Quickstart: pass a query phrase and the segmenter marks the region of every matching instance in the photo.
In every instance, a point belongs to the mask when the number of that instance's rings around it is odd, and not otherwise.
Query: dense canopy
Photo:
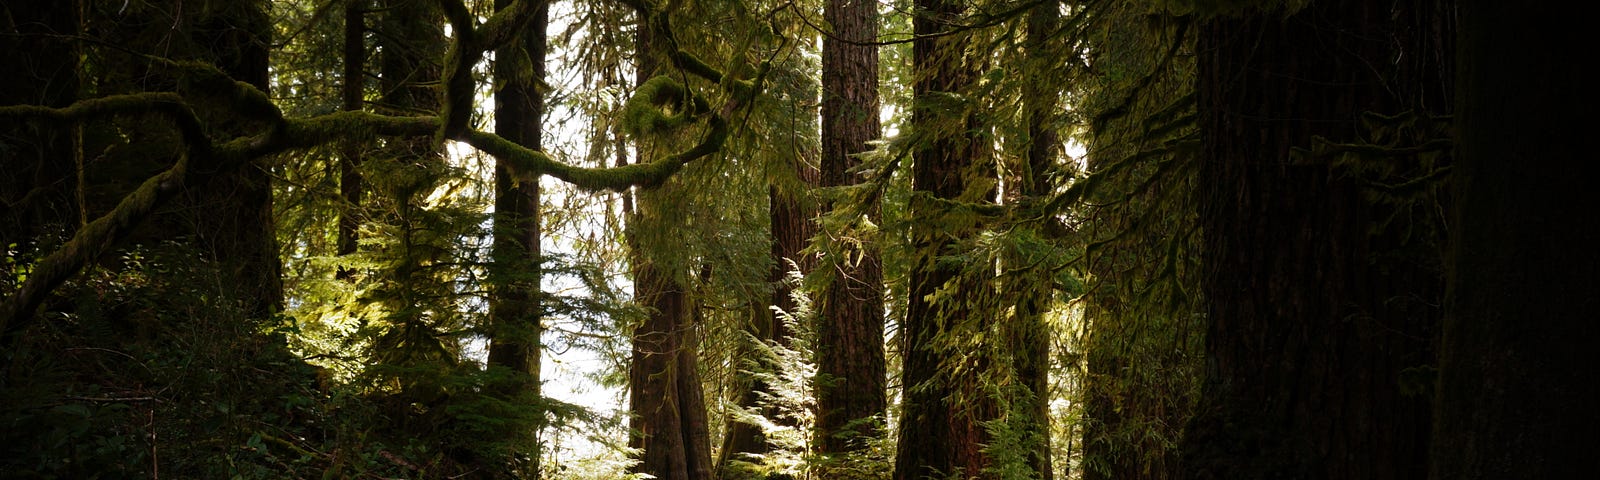
[[[1600,252],[1578,121],[1594,97],[1567,51],[1586,45],[1574,16],[1547,6],[1473,0],[1073,0],[64,0],[0,5],[0,295],[0,478],[1286,479],[1576,478],[1586,473],[1600,419],[1593,411]]]

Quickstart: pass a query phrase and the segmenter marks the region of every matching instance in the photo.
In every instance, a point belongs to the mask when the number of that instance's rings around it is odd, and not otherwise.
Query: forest
[[[0,10],[0,208],[0,478],[473,479],[1172,479],[1556,479],[1594,476],[1600,417],[1600,218],[1582,140],[1597,89],[1582,80],[1588,28],[1559,2],[1431,0],[5,0]]]

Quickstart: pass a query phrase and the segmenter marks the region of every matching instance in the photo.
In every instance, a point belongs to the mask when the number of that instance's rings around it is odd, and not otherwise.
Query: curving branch
[[[768,65],[763,65],[754,81],[729,78],[687,52],[672,47],[669,56],[678,68],[708,80],[731,95],[720,110],[710,110],[697,94],[681,125],[705,121],[707,128],[700,141],[687,150],[648,163],[606,168],[583,168],[559,161],[541,151],[529,149],[491,133],[471,129],[469,124],[475,85],[471,69],[487,51],[505,42],[529,20],[542,1],[519,0],[474,29],[470,12],[460,0],[439,0],[456,33],[445,69],[443,108],[439,116],[391,116],[362,111],[344,111],[306,118],[287,118],[263,91],[231,78],[210,64],[151,58],[175,67],[181,73],[178,92],[152,92],[87,99],[59,108],[30,105],[0,106],[0,117],[66,123],[126,114],[160,114],[172,122],[184,144],[184,151],[170,168],[148,179],[108,212],[76,232],[65,244],[33,265],[31,274],[17,291],[0,302],[0,334],[7,338],[29,325],[45,296],[128,236],[137,224],[191,183],[209,178],[192,174],[192,165],[204,165],[203,170],[220,175],[285,151],[307,149],[335,142],[378,137],[433,138],[438,141],[459,140],[512,165],[514,169],[533,175],[549,175],[588,191],[621,190],[634,186],[651,187],[661,184],[688,163],[719,152],[730,134],[725,116],[750,103],[759,95]],[[262,122],[266,127],[260,132],[214,143],[188,101],[192,98],[215,99],[238,116]],[[670,34],[666,14],[652,13],[651,28]],[[624,0],[644,14],[651,13],[643,0]],[[660,97],[646,102],[661,103]]]
[[[0,118],[36,118],[65,122],[118,114],[160,113],[170,118],[177,127],[187,147],[172,167],[148,179],[109,212],[80,229],[68,242],[35,264],[18,291],[0,303],[0,336],[7,338],[26,325],[47,294],[79,272],[86,263],[98,257],[126,235],[156,208],[181,190],[190,176],[190,162],[210,160],[212,145],[204,133],[199,119],[178,95],[169,93],[146,93],[107,97],[81,101],[60,109],[28,105],[0,107]]]
[[[462,0],[439,0],[439,5],[451,27],[454,39],[444,61],[441,78],[443,87],[441,114],[442,120],[435,138],[439,142],[449,139],[462,139],[468,130],[474,103],[476,82],[473,76],[473,67],[482,60],[486,52],[499,47],[512,39],[518,31],[524,28],[545,0],[518,0],[495,13],[481,26],[474,26],[474,16]]]
[[[125,114],[158,113],[168,117],[179,131],[186,149],[172,167],[152,177],[120,201],[117,206],[75,233],[64,245],[33,265],[32,271],[19,290],[0,303],[0,332],[7,336],[26,327],[47,295],[127,236],[145,218],[196,179],[189,167],[197,162],[218,173],[227,173],[242,166],[285,151],[306,149],[344,140],[378,137],[423,137],[435,133],[442,123],[439,117],[409,117],[384,115],[361,111],[343,111],[305,119],[276,118],[275,127],[257,135],[235,138],[217,146],[205,134],[203,124],[180,95],[172,93],[145,93],[84,100],[62,108],[25,105],[0,107],[0,118],[17,118],[67,122]],[[469,130],[462,135],[467,143],[526,172],[552,176],[587,190],[621,190],[633,186],[653,186],[665,181],[687,163],[717,152],[728,138],[728,125],[719,115],[708,118],[709,129],[700,142],[692,148],[651,163],[609,168],[582,168],[557,161],[544,152],[529,149],[491,133]]]

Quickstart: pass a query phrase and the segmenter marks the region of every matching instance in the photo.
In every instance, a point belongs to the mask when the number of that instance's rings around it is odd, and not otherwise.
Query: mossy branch
[[[115,115],[157,113],[171,119],[186,147],[176,164],[148,180],[118,203],[112,210],[82,228],[61,247],[36,263],[18,291],[0,303],[0,331],[8,335],[27,326],[46,295],[124,238],[149,214],[192,182],[191,166],[197,162],[222,175],[243,165],[284,151],[306,149],[349,139],[367,139],[380,136],[419,138],[436,133],[443,123],[440,117],[390,116],[361,111],[343,111],[305,119],[284,119],[276,108],[263,109],[254,87],[232,90],[229,96],[239,99],[233,106],[251,110],[274,127],[256,135],[239,137],[216,146],[205,133],[204,124],[179,94],[167,92],[120,95],[84,100],[59,108],[30,105],[0,106],[0,118],[31,119],[65,123]],[[620,190],[633,186],[658,186],[687,163],[719,151],[729,135],[726,121],[718,115],[709,116],[707,133],[696,146],[655,162],[612,168],[583,168],[556,161],[543,152],[529,149],[493,134],[469,129],[462,136],[469,144],[533,175],[550,175],[586,190]]]
[[[475,91],[475,84],[472,69],[483,57],[486,47],[480,44],[478,33],[473,25],[473,15],[460,0],[440,0],[439,4],[451,26],[454,38],[443,62],[442,81],[442,103],[440,111],[441,121],[435,137],[435,144],[460,137],[469,127]]]
[[[637,137],[657,135],[671,132],[690,123],[699,115],[709,110],[709,103],[698,94],[692,94],[685,86],[669,76],[657,76],[640,85],[633,96],[625,103],[623,110],[623,129],[632,136]]]
[[[441,121],[436,136],[436,142],[452,139],[461,140],[468,130],[474,103],[476,83],[472,68],[483,59],[485,52],[506,44],[525,27],[545,1],[517,0],[493,15],[480,27],[475,27],[471,12],[461,0],[439,0],[440,7],[451,26],[454,39],[443,63]]]
[[[188,179],[190,162],[196,159],[209,160],[213,146],[204,134],[199,119],[177,95],[169,93],[145,93],[84,100],[62,109],[27,105],[0,107],[0,118],[39,118],[60,121],[70,121],[115,114],[159,112],[169,117],[177,127],[188,148],[170,168],[148,179],[132,193],[126,196],[109,212],[80,229],[68,242],[34,265],[31,272],[18,291],[0,303],[0,335],[7,339],[27,325],[47,294],[79,272],[86,263],[98,257],[123,238],[158,206],[181,190]]]
[[[661,184],[686,164],[714,153],[720,149],[728,137],[727,121],[718,116],[713,116],[708,120],[709,130],[698,144],[688,150],[651,162],[608,168],[582,168],[556,161],[543,152],[528,149],[494,134],[480,131],[470,131],[465,140],[475,148],[494,156],[498,160],[510,163],[517,171],[535,175],[549,175],[585,190],[593,191],[608,190],[620,191],[633,186],[652,187]]]

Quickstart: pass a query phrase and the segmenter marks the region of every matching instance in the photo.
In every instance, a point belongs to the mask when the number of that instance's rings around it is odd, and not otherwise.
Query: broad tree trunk
[[[646,311],[646,318],[633,334],[633,351],[629,374],[631,427],[630,447],[639,450],[639,463],[630,468],[631,473],[647,474],[661,480],[698,480],[711,478],[712,472],[707,415],[697,369],[697,345],[695,341],[688,294],[683,286],[687,273],[681,261],[672,263],[662,249],[667,247],[661,232],[676,228],[676,219],[663,218],[662,211],[676,185],[670,180],[664,185],[639,191],[636,200],[637,211],[630,212],[627,239],[632,256],[635,299]],[[652,44],[650,29],[641,22],[639,31],[637,83],[642,84],[658,72],[660,54]],[[653,149],[649,142],[639,142],[640,163],[648,163],[647,157]]]
[[[1430,398],[1405,390],[1405,372],[1430,367],[1443,280],[1436,262],[1442,226],[1429,216],[1435,209],[1380,202],[1357,161],[1408,172],[1433,168],[1424,156],[1397,154],[1374,158],[1320,152],[1315,137],[1341,143],[1361,143],[1372,134],[1357,122],[1365,112],[1392,115],[1409,110],[1442,113],[1439,77],[1408,70],[1409,62],[1434,56],[1437,37],[1409,37],[1407,19],[1436,12],[1401,2],[1316,2],[1293,14],[1277,12],[1215,18],[1203,24],[1199,47],[1198,108],[1203,139],[1198,202],[1203,248],[1203,292],[1209,305],[1205,379],[1199,409],[1183,440],[1184,474],[1195,479],[1405,479],[1426,477]],[[1408,230],[1386,226],[1390,215],[1405,215]]]
[[[879,253],[870,245],[858,250],[847,243],[839,258],[823,258],[822,267],[832,269],[833,278],[819,300],[816,346],[817,452],[832,455],[866,448],[867,441],[880,435],[887,404],[885,375],[883,283]],[[870,149],[866,142],[880,137],[877,46],[850,44],[877,40],[877,2],[868,0],[830,0],[824,10],[827,21],[835,30],[823,39],[822,140],[821,181],[826,188],[861,183],[861,176],[853,171],[861,162],[852,156]],[[866,207],[865,217],[875,221],[878,214],[877,201]],[[828,232],[836,237],[850,232]]]
[[[949,208],[933,199],[957,199],[967,193],[968,178],[993,175],[993,170],[974,168],[982,143],[969,137],[974,120],[968,115],[922,105],[913,110],[914,127],[929,139],[913,153],[911,217],[913,259],[906,317],[902,324],[903,384],[900,434],[893,477],[898,480],[949,476],[982,477],[989,460],[983,450],[988,438],[982,422],[996,417],[995,404],[987,391],[979,387],[980,373],[993,367],[987,343],[960,349],[951,345],[982,331],[988,323],[976,317],[973,304],[987,295],[988,281],[962,275],[964,267],[937,259],[957,248],[952,239],[974,236],[977,226],[945,215]],[[914,31],[920,38],[913,43],[914,94],[921,102],[943,92],[961,93],[969,88],[975,75],[963,62],[966,40],[962,34],[942,35],[965,20],[964,2],[949,0],[918,0]],[[992,192],[974,192],[969,201],[990,201]],[[952,287],[955,293],[935,298],[936,292]]]
[[[283,307],[283,289],[273,216],[270,175],[265,167],[249,165],[229,173],[204,179],[201,187],[190,189],[183,200],[194,209],[193,220],[197,239],[225,269],[224,273],[231,283],[238,286],[246,311],[255,318],[266,318]],[[269,92],[268,51],[273,33],[265,0],[249,0],[192,12],[205,15],[193,20],[190,29],[197,45],[209,51],[195,53],[201,60],[212,62],[226,74],[263,92]],[[222,123],[232,136],[245,133],[247,126]]]
[[[1581,62],[1573,62],[1571,47],[1592,44],[1580,19],[1554,4],[1519,4],[1467,0],[1462,7],[1456,126],[1458,137],[1455,182],[1458,208],[1452,235],[1450,289],[1441,350],[1432,479],[1516,479],[1579,478],[1594,475],[1594,432],[1600,429],[1600,416],[1591,405],[1600,395],[1594,340],[1600,337],[1600,248],[1600,225],[1592,208],[1600,203],[1600,190],[1593,186],[1592,148],[1583,141],[1590,135],[1586,119],[1598,99]]]

